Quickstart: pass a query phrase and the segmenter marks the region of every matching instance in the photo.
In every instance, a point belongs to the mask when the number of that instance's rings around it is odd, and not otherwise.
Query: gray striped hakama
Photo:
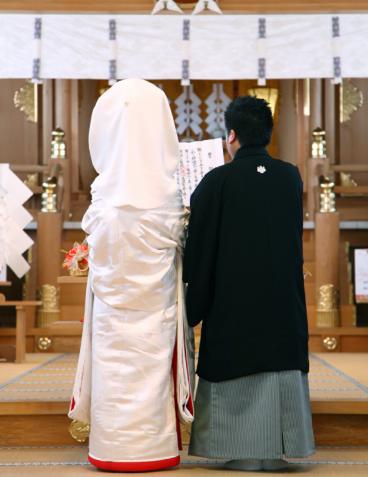
[[[314,453],[314,442],[309,397],[308,376],[300,371],[284,371],[255,374],[232,380],[215,383],[199,379],[195,404],[195,418],[192,428],[189,454],[211,458],[238,459],[279,459],[283,457],[306,457]]]

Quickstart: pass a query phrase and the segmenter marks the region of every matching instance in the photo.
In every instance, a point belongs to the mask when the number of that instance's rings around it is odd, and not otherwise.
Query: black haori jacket
[[[256,373],[289,370],[308,372],[308,336],[303,273],[302,232],[303,233],[302,181],[297,168],[289,163],[271,158],[265,149],[255,147],[247,148],[241,147],[232,162],[214,169],[205,176],[191,197],[191,214],[184,260],[184,280],[188,285],[186,301],[189,325],[194,326],[202,321],[202,329],[197,374],[206,380],[216,382],[232,379]]]

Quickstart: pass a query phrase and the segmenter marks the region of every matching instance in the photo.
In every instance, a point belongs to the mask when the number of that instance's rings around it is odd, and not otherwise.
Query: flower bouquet
[[[77,242],[75,242],[72,249],[68,251],[63,251],[66,253],[64,261],[62,265],[64,269],[68,270],[70,275],[75,276],[86,276],[88,273],[89,264],[88,263],[88,245],[84,242],[80,244]]]

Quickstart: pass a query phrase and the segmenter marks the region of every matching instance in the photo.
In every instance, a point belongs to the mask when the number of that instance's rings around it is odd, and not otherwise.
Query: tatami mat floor
[[[0,364],[0,402],[33,401],[60,401],[68,402],[71,396],[78,355],[66,353],[64,354],[41,354],[27,355],[27,362],[20,365],[12,363],[8,364]],[[311,353],[310,358],[310,371],[309,378],[311,399],[321,401],[347,400],[354,401],[368,401],[368,374],[367,370],[368,354],[340,353],[333,354],[321,353]]]
[[[71,446],[61,446],[59,447],[18,447],[0,448],[0,477],[12,476],[17,477],[49,476],[58,477],[75,477],[92,475],[98,471],[87,463],[87,447]],[[290,470],[282,472],[268,472],[267,475],[294,474],[303,474],[313,477],[368,477],[368,447],[324,447],[317,450],[316,454],[302,463],[293,463]],[[188,456],[186,452],[182,452],[182,465],[178,468],[154,473],[155,477],[163,476],[168,477],[172,476],[185,477],[191,476],[208,477],[212,475],[216,477],[229,476],[232,472],[223,469],[220,462],[206,460]],[[247,472],[252,477],[261,473]],[[148,474],[134,474],[139,476]]]
[[[0,386],[22,375],[31,371],[35,368],[46,363],[51,360],[61,355],[61,353],[27,353],[26,356],[25,362],[20,364],[16,363],[0,363]]]

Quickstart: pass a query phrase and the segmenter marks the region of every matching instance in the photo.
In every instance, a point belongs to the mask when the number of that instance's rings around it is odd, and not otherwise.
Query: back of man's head
[[[228,134],[232,129],[236,134],[237,138],[241,146],[257,146],[264,147],[270,144],[273,126],[273,120],[271,108],[265,100],[252,96],[242,96],[235,99],[230,103],[225,112],[225,124]]]

